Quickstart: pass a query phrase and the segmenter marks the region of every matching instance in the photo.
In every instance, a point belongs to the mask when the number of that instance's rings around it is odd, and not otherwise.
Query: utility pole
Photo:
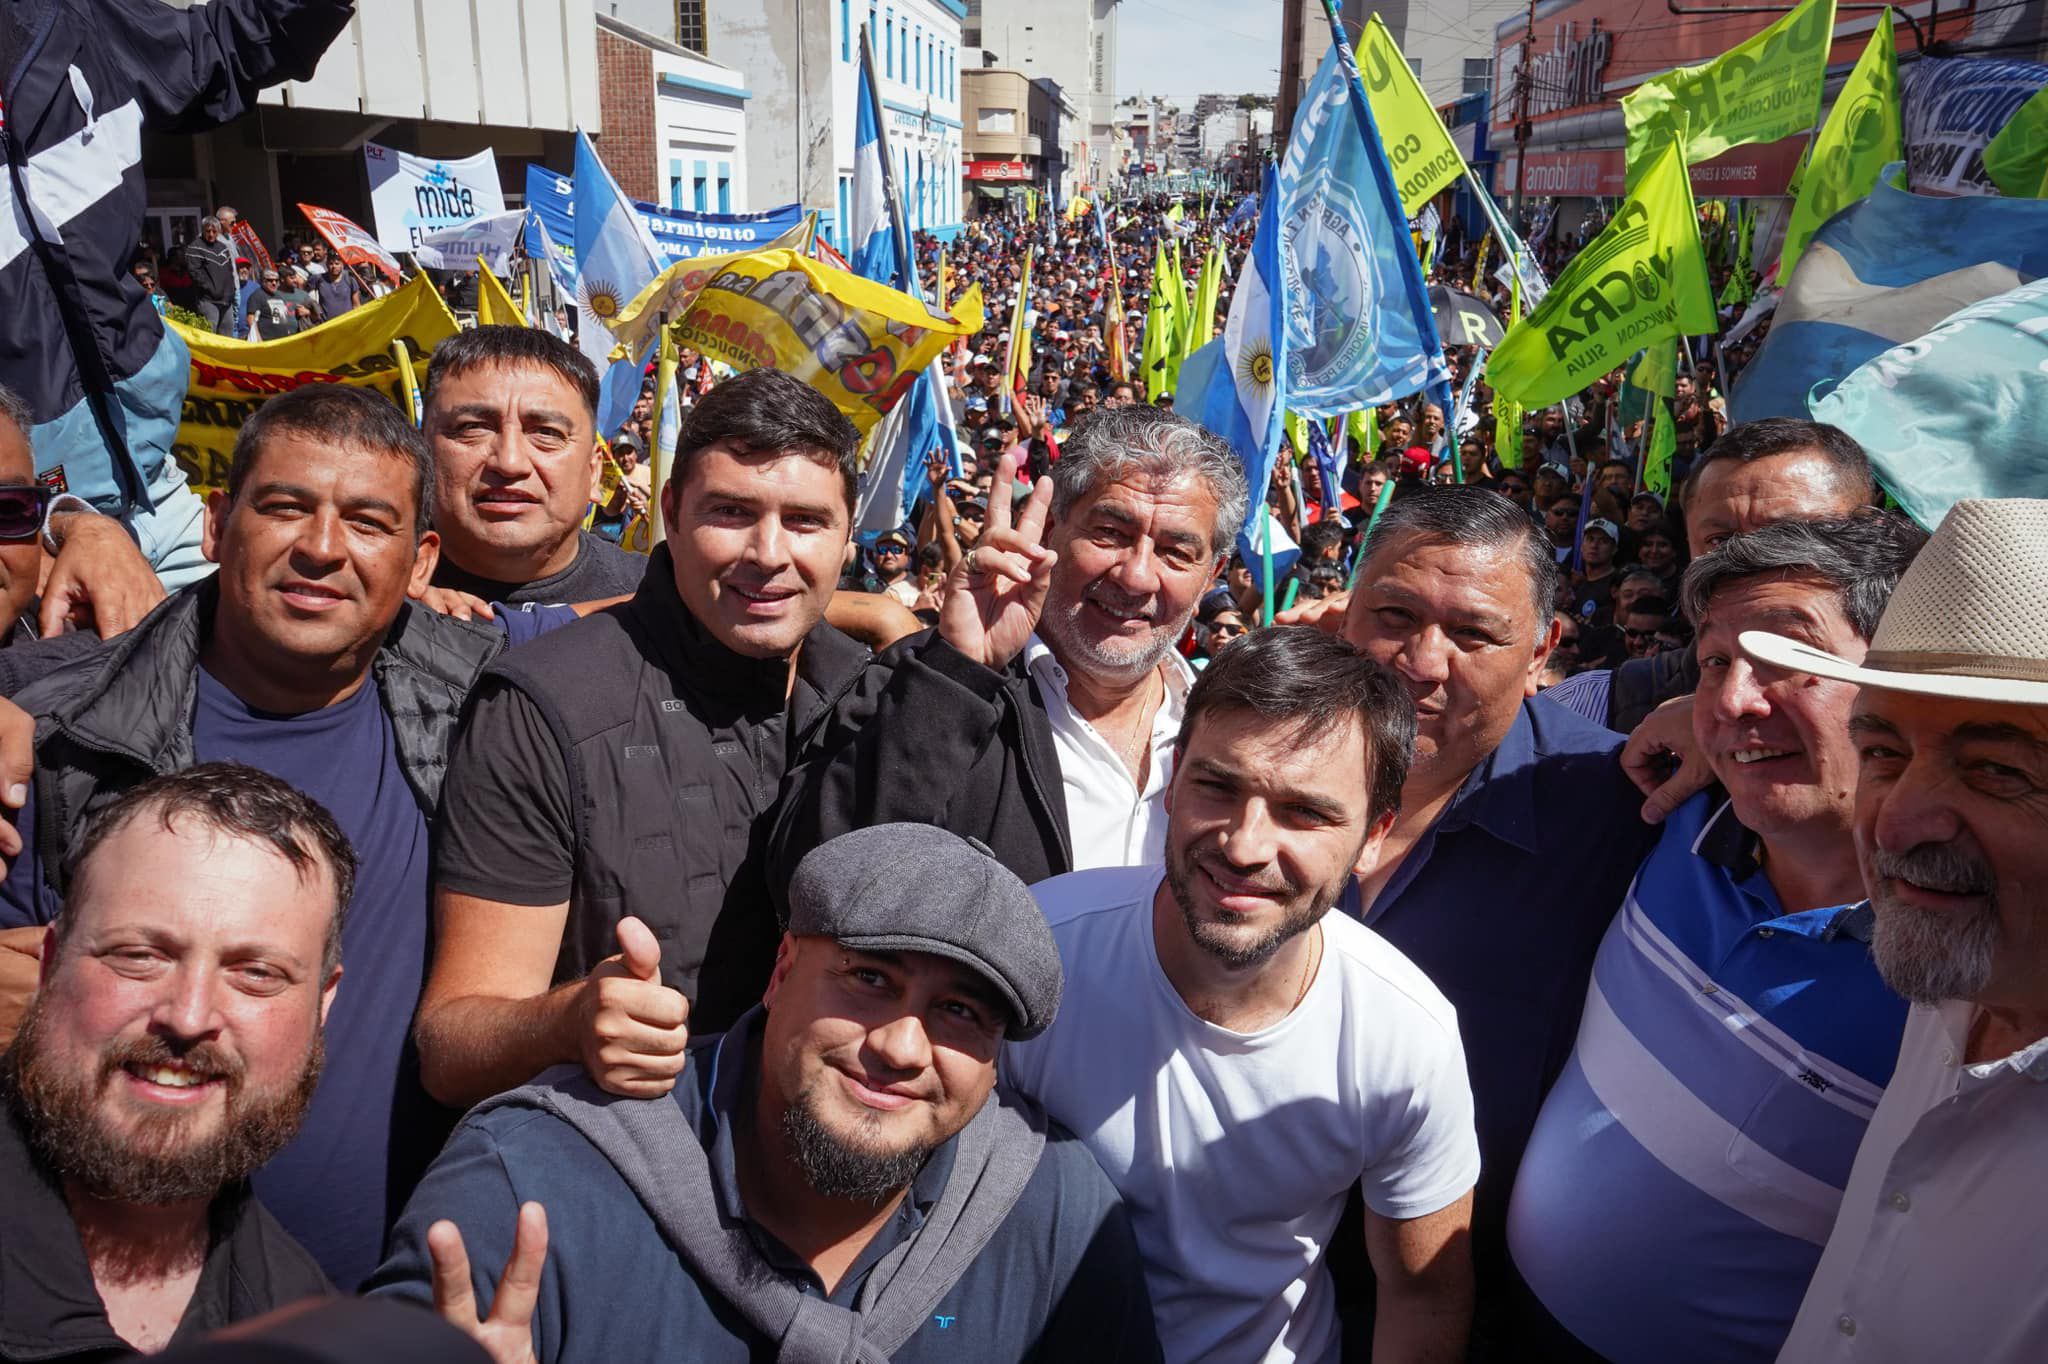
[[[1527,176],[1526,169],[1527,147],[1530,135],[1529,107],[1533,76],[1532,60],[1537,0],[1529,0],[1517,76],[1517,106],[1514,138],[1517,148],[1516,172],[1511,225],[1518,237],[1522,231],[1522,214]]]

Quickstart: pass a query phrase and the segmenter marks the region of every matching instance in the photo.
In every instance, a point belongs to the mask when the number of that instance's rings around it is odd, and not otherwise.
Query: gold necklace
[[[1317,924],[1315,941],[1312,945],[1311,957],[1305,967],[1301,983],[1296,997],[1288,1012],[1290,1014],[1300,1007],[1313,981],[1316,968],[1319,964],[1324,940]]]
[[[1143,787],[1142,775],[1137,768],[1139,751],[1150,736],[1156,707],[1148,703],[1139,707],[1139,722],[1134,726],[1131,738],[1120,753],[1126,769],[1132,772],[1134,783],[1142,795]]]

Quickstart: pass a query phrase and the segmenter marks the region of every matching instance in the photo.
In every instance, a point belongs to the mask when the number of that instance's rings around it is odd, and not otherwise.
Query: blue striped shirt
[[[1543,1106],[1520,1170],[1509,1213],[1509,1246],[1517,1267],[1544,1307],[1574,1336],[1615,1364],[1772,1361],[1785,1338],[1833,1223],[1856,1150],[1896,1059],[1907,1006],[1883,985],[1870,958],[1867,904],[1785,913],[1754,857],[1757,841],[1719,795],[1702,794],[1673,814],[1600,946],[1573,1056]]]

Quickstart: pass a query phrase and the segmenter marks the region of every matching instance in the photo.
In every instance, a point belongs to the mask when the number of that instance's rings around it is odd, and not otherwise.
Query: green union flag
[[[2042,87],[2020,108],[1985,148],[1983,158],[1986,173],[2006,196],[2024,198],[2048,198],[2048,87]]]
[[[1676,447],[1675,432],[1665,405],[1661,401],[1653,403],[1644,464],[1643,485],[1646,490],[1655,493],[1659,498],[1668,500],[1671,490],[1671,466]]]
[[[1714,332],[1717,320],[1686,168],[1675,142],[1661,149],[1613,219],[1555,280],[1539,308],[1509,330],[1489,361],[1486,377],[1498,393],[1527,408],[1541,408],[1575,393],[1624,362],[1635,351],[1681,334]]]
[[[1773,141],[1810,128],[1818,121],[1834,22],[1835,0],[1805,0],[1797,8],[1717,59],[1648,80],[1622,101],[1626,130],[1626,180],[1632,190],[1658,145],[1673,140],[1683,143],[1688,164],[1709,160],[1738,145]]]
[[[1779,280],[1786,280],[1814,232],[1837,212],[1867,196],[1876,185],[1884,164],[1904,159],[1900,89],[1891,12],[1887,9],[1839,94],[1808,155],[1780,257]]]

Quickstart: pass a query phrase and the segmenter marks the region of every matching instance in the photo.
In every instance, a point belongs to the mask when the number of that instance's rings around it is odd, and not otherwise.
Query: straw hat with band
[[[1958,501],[1897,584],[1860,665],[1792,639],[1763,631],[1742,632],[1737,643],[1751,657],[1773,666],[1889,690],[1998,703],[2048,706],[2048,499],[1967,499]]]

